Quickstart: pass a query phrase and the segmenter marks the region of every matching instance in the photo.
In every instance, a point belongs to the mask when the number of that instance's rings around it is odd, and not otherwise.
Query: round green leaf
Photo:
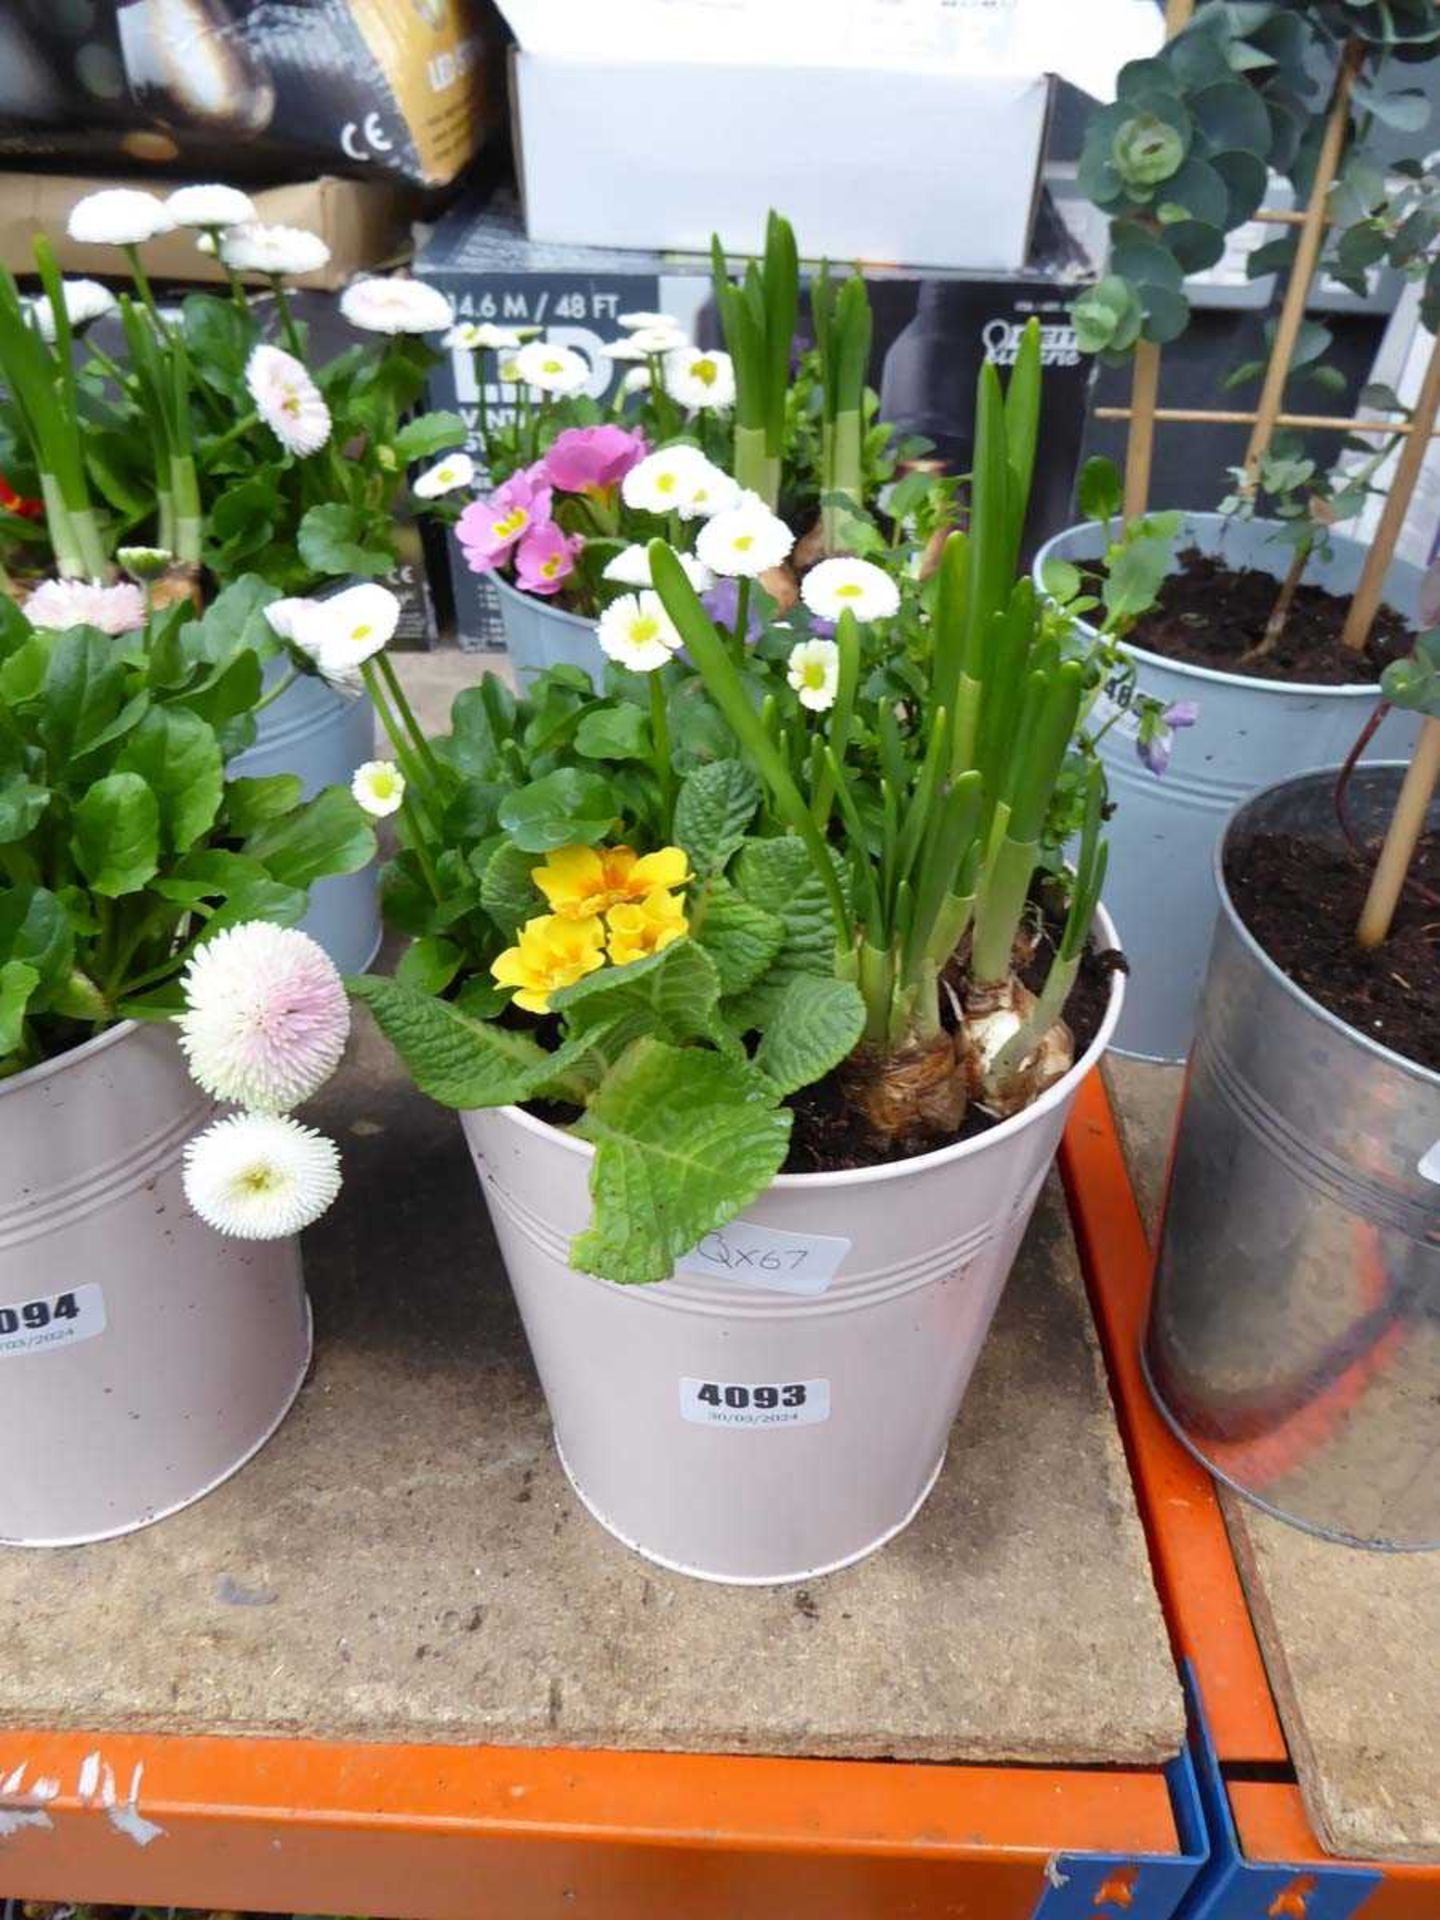
[[[1271,133],[1269,117],[1257,93],[1243,82],[1228,80],[1204,87],[1190,97],[1189,103],[1196,127],[1213,153],[1237,150],[1264,159],[1269,156]]]
[[[500,825],[523,851],[542,853],[570,844],[596,844],[607,836],[615,822],[618,804],[610,783],[600,776],[563,767],[518,790],[505,801],[499,812]]]
[[[1225,227],[1231,231],[1250,219],[1263,202],[1268,184],[1268,176],[1265,162],[1253,153],[1228,149],[1211,153],[1208,157],[1208,163],[1224,182],[1229,198]]]

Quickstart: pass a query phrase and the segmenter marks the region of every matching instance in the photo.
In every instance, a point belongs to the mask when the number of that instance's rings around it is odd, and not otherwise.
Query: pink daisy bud
[[[338,969],[315,941],[301,931],[254,920],[225,930],[199,948],[182,975],[186,1009],[177,1019],[192,1078],[213,1097],[262,1112],[285,1113],[308,1098],[327,1081],[340,1062],[350,1028],[349,1004]]]

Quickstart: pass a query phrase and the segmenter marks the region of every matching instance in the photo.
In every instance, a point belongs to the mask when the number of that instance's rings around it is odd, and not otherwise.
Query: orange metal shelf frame
[[[1177,1442],[1154,1407],[1138,1363],[1154,1264],[1104,1084],[1097,1071],[1082,1086],[1062,1145],[1061,1171],[1157,1577],[1177,1657],[1190,1662],[1223,1772],[1260,1763],[1289,1770],[1290,1757],[1212,1479]],[[1340,1861],[1320,1849],[1293,1778],[1258,1780],[1235,1777],[1226,1779],[1226,1791],[1244,1858],[1253,1865],[1336,1866],[1351,1864],[1384,1875],[1363,1905],[1363,1920],[1440,1920],[1440,1866]]]
[[[0,1839],[0,1892],[35,1899],[419,1916],[426,1920],[538,1920],[575,1911],[597,1920],[725,1920],[765,1910],[842,1920],[911,1915],[931,1920],[1023,1920],[1047,1888],[1047,1865],[1058,1852],[1174,1854],[1179,1849],[1167,1791],[1160,1773],[932,1766],[604,1752],[386,1745],[343,1746],[302,1740],[0,1732],[0,1780],[23,1763],[26,1781],[45,1780],[45,1799]],[[117,1782],[118,1810],[95,1791],[96,1776]],[[126,1816],[126,1800],[144,1807],[140,1825]]]

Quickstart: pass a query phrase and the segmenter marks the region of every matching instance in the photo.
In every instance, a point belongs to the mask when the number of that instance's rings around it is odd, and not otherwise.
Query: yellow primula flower
[[[609,956],[614,965],[621,966],[662,950],[688,930],[683,903],[676,895],[657,887],[641,901],[616,904],[607,914]]]
[[[643,901],[652,891],[683,886],[689,878],[684,851],[674,846],[640,857],[628,846],[601,848],[575,845],[556,850],[531,875],[555,914],[566,919],[582,919],[602,914],[618,904]]]
[[[549,1011],[549,994],[571,984],[605,964],[604,929],[599,918],[567,919],[552,914],[532,918],[522,927],[517,944],[500,953],[490,969],[498,985],[514,988],[513,1003],[535,1014]]]

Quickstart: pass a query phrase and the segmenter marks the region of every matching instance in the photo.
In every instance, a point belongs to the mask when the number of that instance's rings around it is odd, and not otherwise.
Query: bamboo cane
[[[1409,437],[1412,432],[1411,423],[1404,421],[1389,422],[1322,415],[1283,413],[1277,417],[1276,426],[1316,430],[1333,430],[1400,438]],[[1180,423],[1191,424],[1246,425],[1254,422],[1256,415],[1253,410],[1219,410],[1157,407],[1153,414],[1154,421],[1163,424]],[[1094,409],[1094,417],[1099,420],[1130,420],[1133,411],[1127,407],[1105,406]],[[1440,427],[1432,428],[1432,437],[1440,433]]]
[[[1372,949],[1380,945],[1388,935],[1414,853],[1425,826],[1430,802],[1440,776],[1440,719],[1427,717],[1400,791],[1357,928],[1356,939],[1362,948]]]
[[[1436,337],[1411,417],[1410,432],[1400,453],[1381,516],[1353,596],[1342,635],[1343,645],[1357,652],[1363,649],[1369,636],[1394,552],[1440,410],[1440,336]]]
[[[1311,191],[1300,226],[1297,248],[1278,320],[1244,463],[1248,490],[1255,487],[1259,460],[1269,446],[1282,409],[1283,396],[1327,224],[1327,198],[1339,164],[1348,125],[1350,92],[1363,51],[1358,41],[1349,42],[1341,55]]]

